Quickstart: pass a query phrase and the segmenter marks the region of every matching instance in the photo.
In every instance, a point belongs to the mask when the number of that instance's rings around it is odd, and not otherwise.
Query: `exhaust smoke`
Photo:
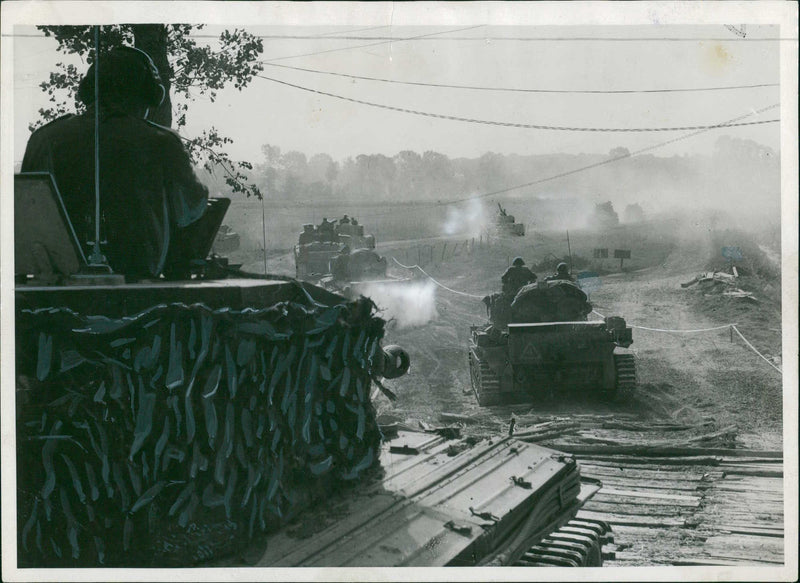
[[[424,325],[433,320],[438,316],[435,303],[435,284],[428,282],[400,283],[368,283],[360,287],[359,293],[371,298],[382,312],[382,317],[388,320],[394,320],[399,328],[410,328]]]

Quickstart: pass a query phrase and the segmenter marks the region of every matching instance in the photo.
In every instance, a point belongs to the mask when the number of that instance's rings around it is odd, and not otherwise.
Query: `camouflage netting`
[[[17,376],[19,552],[21,565],[116,565],[184,562],[213,556],[213,525],[224,524],[228,539],[243,541],[278,527],[305,504],[336,485],[356,481],[377,462],[381,437],[370,400],[370,380],[378,361],[385,322],[374,315],[374,305],[365,299],[330,307],[309,307],[287,302],[262,310],[211,310],[201,305],[160,305],[133,318],[82,317],[64,308],[21,312],[17,320]],[[207,543],[204,551],[172,552],[193,535]]]

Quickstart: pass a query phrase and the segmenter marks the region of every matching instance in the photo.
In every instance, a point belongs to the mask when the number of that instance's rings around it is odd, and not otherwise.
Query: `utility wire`
[[[582,90],[519,88],[478,86],[454,84],[444,84],[421,82],[416,82],[356,75],[293,66],[269,62],[262,62],[266,65],[299,71],[342,77],[358,80],[363,80],[395,84],[430,87],[490,91],[518,92],[527,93],[585,94],[630,94],[653,93],[702,92],[771,87],[779,87],[780,83],[772,83],[745,85],[693,88],[653,89],[607,90]]]
[[[317,40],[321,39],[342,40],[373,40],[385,42],[393,42],[409,40],[453,41],[508,42],[643,42],[739,42],[743,41],[756,42],[799,41],[797,37],[741,37],[733,35],[724,37],[561,37],[511,37],[483,36],[431,37],[424,35],[409,38],[388,36],[348,36],[332,37],[316,35],[286,35],[272,34],[254,35],[253,37],[269,40]],[[218,35],[206,34],[191,34],[191,38],[219,38]],[[14,36],[40,36],[32,34],[19,34]]]
[[[581,132],[607,132],[624,133],[647,132],[686,131],[706,130],[724,127],[732,127],[763,124],[776,122],[780,119],[763,120],[747,122],[691,126],[659,127],[634,128],[600,127],[555,126],[536,124],[527,124],[468,118],[420,111],[380,104],[348,97],[302,86],[262,75],[257,73],[256,77],[297,89],[346,101],[383,109],[427,117],[487,125],[528,129]]]
[[[295,58],[305,57],[341,51],[375,46],[397,42],[403,42],[407,41],[418,40],[429,37],[483,27],[484,25],[477,25],[464,28],[454,29],[410,37],[389,38],[366,44],[358,45],[354,45],[307,53],[273,58],[260,61],[262,63],[271,63],[277,61]],[[336,37],[334,40],[344,39],[346,37]],[[364,37],[368,39],[374,37]]]

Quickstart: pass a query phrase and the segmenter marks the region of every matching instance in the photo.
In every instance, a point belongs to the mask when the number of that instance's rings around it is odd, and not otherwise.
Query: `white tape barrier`
[[[439,282],[422,269],[419,265],[408,266],[401,264],[395,257],[391,257],[394,262],[401,267],[407,269],[417,269],[427,277],[435,284],[440,287],[455,294],[478,299],[482,299],[484,296],[472,294],[467,293],[452,289]]]
[[[782,375],[782,369],[778,367],[774,364],[756,349],[741,333],[735,325],[731,325],[731,327],[737,334],[746,344],[749,347],[768,364]]]
[[[699,329],[666,329],[654,328],[628,324],[632,328],[658,332],[677,333],[691,333],[712,331],[726,329],[731,329],[736,332],[739,337],[744,341],[746,345],[768,364],[782,375],[782,369],[778,367],[755,348],[742,334],[737,328],[737,324],[733,323],[714,327]],[[595,310],[591,312],[602,318],[606,317]]]
[[[697,329],[663,329],[627,324],[632,328],[650,331],[668,333],[696,333],[720,330],[729,328],[736,332],[737,334],[746,344],[753,351],[768,364],[782,375],[782,370],[774,364],[754,347],[742,334],[738,329],[736,324],[727,324],[713,327]],[[442,288],[453,293],[464,296],[479,299],[484,298],[481,296],[467,293],[454,290],[442,284],[424,271],[419,265],[407,266],[399,262],[396,258],[392,257],[393,261],[402,268],[409,269],[417,269],[437,285]],[[605,320],[605,316],[593,309],[592,313]]]

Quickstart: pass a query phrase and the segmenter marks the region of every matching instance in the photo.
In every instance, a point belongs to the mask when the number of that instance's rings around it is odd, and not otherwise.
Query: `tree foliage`
[[[202,29],[204,25],[172,24],[122,24],[101,27],[100,51],[121,45],[135,46],[148,53],[158,69],[167,90],[167,97],[162,105],[149,116],[152,121],[179,131],[186,126],[191,103],[200,96],[215,102],[219,90],[230,85],[242,91],[263,68],[258,58],[263,51],[263,40],[239,29],[226,30],[221,33],[214,46],[198,43],[192,32]],[[222,147],[233,142],[213,126],[193,138],[183,138],[192,159],[213,175],[221,170],[224,182],[234,191],[262,197],[257,185],[247,182],[253,166],[247,161],[232,161]],[[82,111],[82,105],[74,100],[78,84],[84,72],[74,65],[58,62],[49,77],[39,85],[48,94],[51,105],[39,110],[41,118],[30,126],[31,131],[43,124],[75,110]],[[92,26],[39,26],[45,35],[58,41],[58,51],[64,54],[78,54],[89,65],[94,61],[94,39]]]
[[[604,203],[599,203],[595,205],[592,221],[597,227],[605,228],[612,227],[619,225],[619,218],[617,213],[614,209],[611,200]]]

